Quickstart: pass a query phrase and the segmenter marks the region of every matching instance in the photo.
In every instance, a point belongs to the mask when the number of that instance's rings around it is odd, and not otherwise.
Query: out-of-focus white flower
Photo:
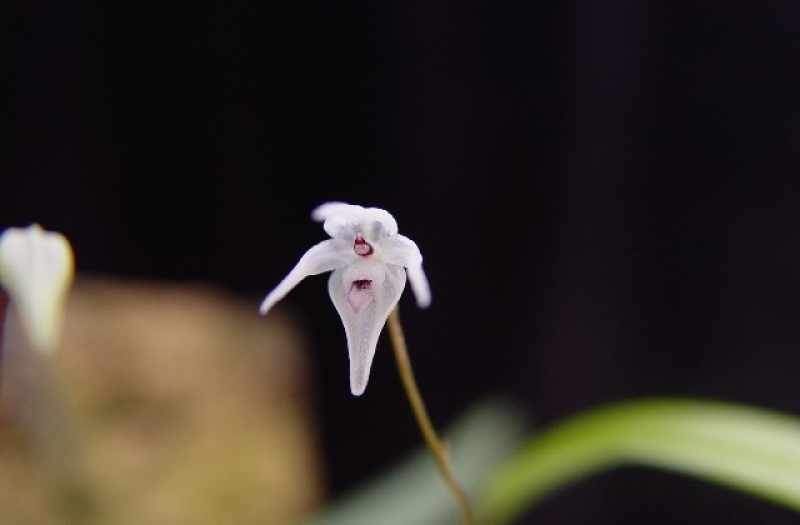
[[[386,210],[334,202],[319,205],[312,213],[312,219],[324,223],[323,227],[332,238],[321,242],[308,250],[283,281],[265,297],[260,307],[261,315],[265,314],[305,277],[333,270],[329,280],[329,293],[344,325],[349,348],[351,392],[360,396],[366,388],[379,335],[392,308],[396,305],[405,286],[407,274],[418,305],[424,308],[430,304],[431,296],[428,282],[422,267],[422,256],[417,246],[411,239],[399,234],[396,220]]]
[[[27,228],[8,228],[0,236],[0,283],[9,295],[11,307],[17,308],[22,326],[33,348],[46,355],[51,354],[58,344],[67,292],[74,276],[74,261],[72,249],[67,239],[61,234],[44,230],[36,223]]]

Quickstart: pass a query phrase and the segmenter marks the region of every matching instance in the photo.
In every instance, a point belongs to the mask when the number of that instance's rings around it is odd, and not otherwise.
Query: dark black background
[[[800,9],[795,2],[499,2],[474,0],[458,2],[25,2],[0,4],[0,125],[0,224],[21,225],[36,221],[71,237],[81,272],[213,283],[257,302],[324,233],[309,218],[310,209],[328,199],[386,207],[422,249],[435,300],[428,312],[418,312],[407,296],[401,304],[419,379],[435,420],[443,425],[480,397],[503,392],[524,401],[540,426],[604,402],[649,395],[682,395],[748,402],[800,414],[800,90]],[[348,395],[345,336],[327,296],[325,277],[308,279],[281,305],[301,317],[313,349],[321,438],[332,493],[336,496],[419,444],[385,342],[381,343],[368,390],[360,400]],[[797,519],[787,511],[710,485],[648,470],[627,469],[581,483],[552,499],[534,514],[538,523],[790,523]]]

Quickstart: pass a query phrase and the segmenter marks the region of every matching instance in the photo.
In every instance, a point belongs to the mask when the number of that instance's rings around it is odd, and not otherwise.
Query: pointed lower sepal
[[[347,339],[350,364],[350,384],[352,395],[359,396],[363,394],[368,384],[371,367],[380,334],[389,314],[397,303],[406,283],[406,272],[402,267],[394,265],[384,265],[364,259],[363,264],[354,264],[345,269],[337,269],[331,275],[329,282],[329,293],[344,325]],[[371,299],[359,308],[354,308],[350,297],[353,287],[361,286],[357,281],[371,279],[370,287]]]

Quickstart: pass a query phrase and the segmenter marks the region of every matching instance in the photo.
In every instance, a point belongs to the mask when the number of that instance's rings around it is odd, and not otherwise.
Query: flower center
[[[372,246],[365,240],[361,234],[357,234],[355,239],[353,248],[355,253],[359,256],[366,257],[373,254],[374,250]]]

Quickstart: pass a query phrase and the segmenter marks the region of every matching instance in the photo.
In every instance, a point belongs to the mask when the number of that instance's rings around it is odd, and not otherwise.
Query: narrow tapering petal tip
[[[265,315],[269,312],[270,308],[270,306],[266,298],[265,298],[260,305],[258,310],[259,310],[260,315],[264,316]]]
[[[362,384],[351,381],[351,385],[350,386],[352,395],[355,397],[359,397],[362,396],[366,389],[367,383],[365,382]]]
[[[418,306],[423,309],[427,308],[431,305],[432,298],[428,281],[420,263],[420,265],[410,266],[407,269],[409,281]]]

